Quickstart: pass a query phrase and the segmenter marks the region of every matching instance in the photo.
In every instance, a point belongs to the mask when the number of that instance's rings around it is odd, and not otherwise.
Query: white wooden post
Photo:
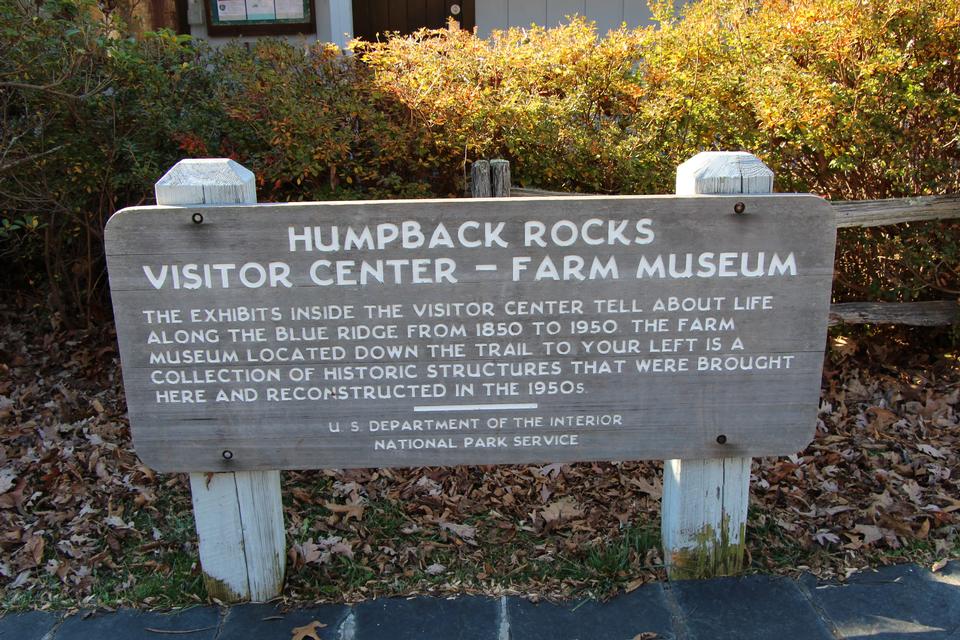
[[[194,515],[199,541],[199,554],[208,595],[224,602],[251,601],[262,602],[280,595],[284,577],[286,554],[279,470],[215,473],[191,473],[190,478]],[[155,185],[157,205],[237,204],[256,203],[255,175],[230,159],[189,159],[178,162]]]
[[[751,458],[735,458],[668,460],[664,462],[664,478],[661,533],[666,565],[670,579],[701,578],[738,573],[742,569],[746,522],[748,509]],[[676,195],[759,194],[772,193],[774,173],[752,154],[741,152],[702,152],[680,165],[677,170]]]

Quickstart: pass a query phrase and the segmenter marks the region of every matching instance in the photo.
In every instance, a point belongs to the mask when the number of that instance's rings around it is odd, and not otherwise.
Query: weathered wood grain
[[[960,304],[956,301],[929,301],[927,302],[899,303],[865,302],[841,303],[831,304],[829,320],[831,326],[841,324],[896,324],[916,326],[942,326],[960,323]]]
[[[482,198],[491,197],[490,163],[486,160],[475,160],[471,166],[471,174],[470,195],[474,198]]]
[[[787,453],[801,448],[811,439],[824,342],[818,325],[826,321],[834,239],[829,206],[810,196],[664,197],[618,197],[314,203],[231,207],[143,207],[117,213],[107,227],[107,250],[130,413],[138,454],[161,470],[236,470],[691,457]],[[441,223],[453,230],[469,220],[497,226],[506,246],[404,249],[394,244],[375,251],[290,251],[289,229],[375,226],[413,220],[426,231]],[[634,278],[640,257],[753,251],[794,255],[800,270],[790,277]],[[314,260],[407,260],[455,260],[458,281],[427,284],[378,283],[319,286],[308,275]],[[173,289],[151,285],[142,267],[282,261],[290,268],[290,287]],[[143,310],[177,310],[185,314],[208,309],[277,308],[278,318],[255,322],[203,322],[147,324]],[[549,258],[559,264],[567,257],[616,259],[621,277],[533,281],[536,265]],[[581,239],[568,246],[523,246],[524,222],[595,224],[592,245]],[[746,370],[697,370],[707,337],[720,339],[716,358],[792,358],[790,369]],[[315,338],[292,342],[277,331],[347,330],[378,325],[393,327],[399,337]],[[609,245],[604,225],[648,219],[655,236],[650,244]],[[490,316],[420,319],[412,304],[491,304]],[[290,307],[352,308],[359,317],[348,321],[290,319]],[[654,304],[671,298],[724,298],[721,310],[655,311]],[[577,314],[545,310],[510,316],[505,305],[546,301],[581,304]],[[316,350],[296,360],[262,361],[259,349],[337,346],[343,353]],[[475,420],[475,428],[458,431],[405,431],[401,428],[425,420]],[[160,345],[178,330],[216,330],[217,342]],[[234,364],[183,362],[183,352],[238,352]],[[425,437],[449,439],[450,448],[377,449]],[[656,373],[635,370],[641,361],[678,363],[685,357],[689,371]],[[733,310],[733,299],[772,296],[772,310]],[[729,330],[692,330],[679,322],[731,317]],[[250,375],[257,369],[278,379],[220,383],[219,373]],[[365,319],[365,304],[377,309],[398,305],[405,317]],[[262,342],[235,343],[229,329],[263,329]],[[571,425],[563,421],[585,416],[617,416],[621,424]],[[596,353],[586,343],[621,341],[629,353]],[[482,326],[492,322],[515,327],[516,336],[483,335]],[[599,309],[606,299],[641,309],[619,313]],[[689,339],[699,341],[691,353],[663,352],[663,339],[671,350]],[[511,266],[515,257],[530,258],[529,267],[514,281]],[[185,402],[182,392],[200,390],[208,394],[204,404]],[[537,322],[561,325],[556,337],[536,333]],[[547,342],[570,341],[569,353],[550,353]],[[434,336],[433,330],[462,327],[467,336]],[[546,443],[549,435],[577,436],[576,444]],[[213,402],[218,391],[256,395]],[[613,323],[572,333],[575,322]],[[490,447],[476,446],[479,436],[503,436]],[[432,344],[437,350],[461,345],[462,354],[429,353]],[[276,394],[292,389],[315,394],[298,399]],[[622,371],[588,369],[612,364],[623,359]],[[392,379],[389,367],[415,366]],[[646,321],[664,323],[659,332],[643,327]],[[290,380],[309,368],[312,381]],[[370,354],[375,347],[398,347],[402,350]],[[745,213],[735,214],[735,203],[745,201]],[[722,426],[727,444],[716,443]],[[487,420],[506,419],[492,429]],[[384,430],[392,419],[402,427]],[[733,352],[734,336],[743,343]]]
[[[945,195],[860,201],[840,201],[831,203],[836,219],[836,228],[871,227],[913,222],[960,219],[960,194]],[[510,194],[515,197],[581,197],[589,194],[580,194],[572,192],[559,192],[527,187],[514,186]]]
[[[285,571],[285,528],[283,520],[280,472],[276,470],[210,473],[193,472],[189,474],[193,509],[199,544],[199,553],[208,595],[223,602],[238,602],[242,601],[265,602],[281,594]]]
[[[810,196],[634,197],[325,203],[227,207],[146,207],[121,211],[109,222],[107,250],[134,439],[140,455],[157,469],[213,471],[678,457],[785,453],[802,448],[811,437],[824,345],[818,323],[825,322],[832,269],[832,221],[827,204]],[[389,245],[381,251],[290,251],[290,229],[371,226],[414,220],[426,231],[441,223],[452,229],[470,221],[496,226],[506,247],[410,249]],[[800,271],[789,277],[640,278],[633,273],[640,259],[700,252],[757,252],[794,254]],[[378,283],[319,286],[308,276],[314,260],[402,260],[411,258],[455,261],[458,281],[426,284]],[[290,268],[289,286],[171,289],[169,280],[155,289],[143,270],[199,263],[265,263],[281,261]],[[613,258],[623,269],[618,278],[533,281],[535,265],[548,258],[560,264],[566,256]],[[569,246],[523,247],[525,222],[593,224],[595,245],[580,239]],[[490,315],[433,319],[417,317],[412,304],[490,304]],[[648,219],[655,236],[650,244],[610,244],[605,225]],[[278,320],[205,322],[204,309],[276,308]],[[362,336],[352,339],[282,337],[277,331],[350,331],[391,326],[398,338]],[[357,317],[347,321],[291,320],[291,307],[351,308]],[[726,301],[720,310],[656,311],[654,305],[671,297]],[[707,337],[720,339],[716,357],[732,359],[734,370],[697,371]],[[401,430],[422,420],[465,420],[474,427],[456,432]],[[549,302],[582,306],[576,314],[547,309],[510,316],[506,304]],[[790,369],[741,370],[737,358],[776,358],[791,357]],[[450,448],[377,449],[416,437],[446,438]],[[686,360],[688,372],[638,372],[639,364]],[[148,323],[144,311],[172,310],[185,314],[182,324]],[[772,295],[772,310],[734,310],[732,301]],[[728,330],[693,330],[679,323],[711,318],[731,320]],[[570,425],[567,420],[585,416],[617,416],[620,424]],[[377,309],[399,307],[405,317],[368,319],[364,305]],[[237,342],[229,330],[263,330],[255,342]],[[483,334],[490,322],[516,328],[516,336]],[[510,267],[514,257],[530,258],[529,266],[515,281]],[[577,444],[547,444],[547,435],[577,436]],[[637,307],[638,311],[611,313],[604,300]],[[294,360],[276,355],[299,347],[316,349]],[[559,325],[557,337],[537,333],[535,323]],[[550,339],[570,342],[569,353],[549,352]],[[591,352],[600,340],[627,353]],[[607,323],[575,335],[573,322]],[[475,446],[479,436],[504,436],[491,447]],[[206,403],[191,403],[183,394],[203,390]],[[464,330],[460,338],[435,334],[440,328]],[[686,340],[698,341],[689,354],[662,350],[683,348]],[[251,376],[257,372],[277,379],[218,378],[222,375]],[[215,402],[217,392],[251,395]],[[178,329],[188,331],[188,344],[175,344]],[[462,354],[428,352],[459,345]],[[383,429],[388,420],[400,421],[401,429]],[[486,421],[493,417],[505,420],[493,430]],[[237,362],[215,361],[231,351]],[[312,381],[293,381],[309,369]],[[523,426],[525,417],[541,421],[538,426]],[[745,213],[735,213],[736,202],[745,202]],[[716,442],[722,425],[727,444]],[[665,323],[655,332],[643,323]],[[398,376],[390,367],[409,366]],[[743,342],[731,352],[735,335]],[[609,370],[620,359],[622,371]],[[397,348],[376,354],[376,347]]]
[[[869,227],[913,222],[954,219],[960,218],[960,194],[864,201],[836,202],[831,205],[836,215],[838,228]]]
[[[771,193],[773,189],[773,173],[758,157],[746,152],[701,152],[683,163],[677,168],[676,195],[719,194],[762,194]]]
[[[249,600],[250,593],[240,507],[237,497],[236,473],[198,473],[190,473],[191,494],[194,518],[199,542],[199,555],[207,591],[210,596],[224,602],[235,602]]]
[[[256,190],[254,174],[234,161],[227,159],[193,159],[188,161],[181,161],[168,171],[155,185],[155,194],[158,205],[234,204],[256,203]]]
[[[492,196],[500,198],[511,196],[511,179],[510,164],[508,160],[500,159],[494,159],[490,161],[490,178],[491,182]]]
[[[831,202],[837,228],[859,228],[914,222],[960,219],[960,195],[946,195],[866,201]],[[937,326],[950,325],[958,322],[957,304],[948,302],[888,303],[856,302],[831,305],[829,324],[898,324],[916,326]],[[582,195],[577,193],[549,191],[535,188],[513,187],[512,193],[513,197],[573,197]]]
[[[280,471],[275,470],[252,472],[240,472],[232,474],[235,478],[237,502],[239,506],[242,527],[243,551],[245,558],[250,600],[254,602],[265,602],[281,594],[284,579],[286,555],[285,540],[286,531],[283,518]]]
[[[530,187],[523,187],[515,185],[511,187],[511,197],[580,197],[592,195],[588,194],[572,192],[563,192],[553,191]]]
[[[664,461],[664,490],[661,506],[662,542],[669,579],[698,579],[737,574],[742,571],[743,553],[746,535],[745,528],[748,512],[751,457],[725,457],[706,459],[673,459]]]

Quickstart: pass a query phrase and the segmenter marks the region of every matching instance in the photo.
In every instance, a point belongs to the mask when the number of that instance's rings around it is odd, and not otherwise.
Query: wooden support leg
[[[199,553],[208,595],[224,602],[250,601],[263,602],[279,595],[282,588],[285,566],[285,540],[279,471],[224,473],[191,473],[190,477],[194,514],[199,541]]]
[[[667,460],[664,464],[664,481],[662,503],[662,536],[669,576],[673,580],[738,574],[742,569],[749,490],[751,458],[723,458],[716,459]]]

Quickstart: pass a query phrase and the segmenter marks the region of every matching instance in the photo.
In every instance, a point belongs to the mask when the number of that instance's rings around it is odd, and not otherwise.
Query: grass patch
[[[528,523],[487,514],[461,519],[458,524],[472,529],[464,539],[436,523],[432,527],[408,514],[409,502],[380,498],[366,502],[361,520],[331,524],[331,512],[318,504],[302,506],[292,545],[305,545],[336,533],[348,540],[358,532],[366,544],[353,544],[353,555],[332,555],[328,561],[311,562],[288,571],[288,591],[293,599],[318,596],[336,598],[387,595],[495,592],[503,590],[535,593],[547,589],[555,595],[604,597],[655,571],[648,561],[651,551],[659,552],[659,522],[639,521],[604,536],[585,537],[563,529],[541,532],[532,531]],[[562,583],[578,584],[575,589],[563,589]]]

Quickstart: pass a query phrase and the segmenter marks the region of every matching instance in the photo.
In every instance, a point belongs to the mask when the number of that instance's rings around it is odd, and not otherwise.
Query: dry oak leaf
[[[475,539],[476,532],[476,528],[471,526],[448,522],[440,522],[439,525],[440,529],[449,531],[455,534],[465,542],[472,545],[476,545],[477,543]]]
[[[642,492],[654,498],[658,498],[662,497],[662,484],[656,480],[652,483],[641,477],[637,478],[630,478],[628,482]]]
[[[867,409],[865,413],[874,418],[875,426],[878,429],[882,430],[895,423],[899,418],[895,413],[885,408],[875,406]]]
[[[859,345],[853,340],[845,336],[839,336],[834,339],[831,350],[843,357],[851,356],[856,354]]]
[[[638,578],[627,584],[624,590],[626,594],[634,591],[645,583],[645,578]]]
[[[857,524],[853,529],[864,536],[863,544],[872,544],[884,538],[883,533],[879,527],[873,525],[861,524]]]
[[[928,444],[919,444],[916,448],[921,452],[936,458],[946,458],[947,456],[944,451],[938,448]]]
[[[14,486],[14,482],[17,478],[16,473],[10,469],[0,470],[0,494],[3,494],[10,490]]]
[[[27,477],[20,477],[13,490],[7,492],[0,496],[0,509],[20,508],[24,500],[24,490],[26,486]]]
[[[350,518],[354,518],[358,521],[363,517],[364,505],[359,503],[343,504],[343,505],[331,502],[327,502],[324,506],[333,513],[344,514],[344,522],[349,521]]]
[[[551,522],[563,519],[568,519],[584,515],[583,511],[572,497],[566,496],[555,501],[546,507],[541,511],[541,515],[545,522]]]
[[[320,560],[322,555],[322,548],[318,545],[312,542],[312,540],[308,540],[301,545],[295,545],[295,547],[302,557],[305,564],[308,564]]]
[[[555,478],[559,476],[562,471],[562,463],[553,463],[537,469],[540,475],[546,477],[551,476]]]
[[[38,566],[41,562],[45,546],[45,541],[41,536],[35,535],[24,545],[24,552],[26,553],[29,560],[24,566]]]
[[[303,626],[293,628],[291,631],[292,635],[290,640],[321,640],[317,633],[317,629],[326,627],[327,625],[315,620]]]
[[[912,502],[916,504],[920,504],[922,497],[922,490],[919,484],[913,480],[908,480],[903,483],[902,487],[903,491],[907,494]]]
[[[825,546],[829,543],[833,543],[835,544],[840,542],[839,538],[836,534],[824,529],[820,529],[812,536],[821,546]]]

